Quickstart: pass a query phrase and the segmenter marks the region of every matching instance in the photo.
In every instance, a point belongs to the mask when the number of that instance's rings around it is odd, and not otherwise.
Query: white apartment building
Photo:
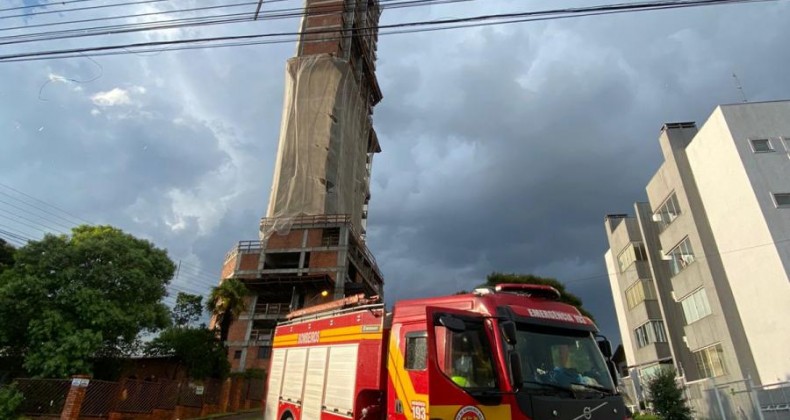
[[[629,366],[644,374],[659,363],[672,363],[689,382],[708,379],[720,384],[750,378],[756,385],[790,381],[790,233],[790,101],[719,105],[699,130],[694,123],[664,124],[659,139],[665,160],[646,187],[648,203],[636,203],[634,215],[608,215],[605,222],[610,248],[605,255],[622,338]]]

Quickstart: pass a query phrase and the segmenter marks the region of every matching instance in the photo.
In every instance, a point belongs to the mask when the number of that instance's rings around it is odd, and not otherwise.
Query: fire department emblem
[[[477,407],[473,406],[466,406],[461,408],[455,417],[455,420],[485,420],[485,416]]]

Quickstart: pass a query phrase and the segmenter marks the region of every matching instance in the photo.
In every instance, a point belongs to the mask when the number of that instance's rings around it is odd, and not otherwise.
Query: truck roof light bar
[[[545,285],[527,284],[497,284],[494,288],[494,292],[499,293],[507,293],[524,294],[530,297],[547,299],[552,300],[559,300],[561,296],[560,292],[553,287]]]

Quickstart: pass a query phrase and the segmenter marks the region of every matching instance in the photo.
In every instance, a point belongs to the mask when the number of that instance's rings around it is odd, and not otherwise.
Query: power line
[[[41,204],[45,205],[71,217],[85,223],[90,224],[92,223],[63,209],[59,207],[46,202],[16,189],[8,185],[4,184],[0,182],[0,187],[2,187],[15,192],[32,200]]]
[[[99,9],[117,7],[128,6],[130,5],[135,6],[145,4],[166,2],[171,0],[141,0],[139,1],[135,1],[113,4],[107,4],[95,6],[82,7],[69,9],[57,10],[52,10],[14,15],[0,16],[0,20],[14,18],[28,18],[33,16],[60,13],[64,13]]]
[[[68,4],[95,1],[99,0],[70,0],[68,1],[59,1],[58,3],[46,4],[38,4],[26,5],[8,8],[0,9],[0,12],[19,10],[30,9],[38,7],[43,7],[64,5]]]
[[[8,213],[11,217],[1,214],[0,217],[8,220],[18,225],[23,225],[46,234],[54,231],[63,234],[68,233],[38,221],[27,218],[15,212],[0,207],[0,213]],[[187,264],[192,268],[191,272],[183,273],[185,279],[201,284],[206,280],[208,285],[212,284],[218,280],[220,276],[212,277],[215,274],[206,272],[196,265],[192,264]],[[46,202],[5,184],[0,183],[0,186],[28,198],[28,199],[57,210],[69,216],[74,219],[89,225],[94,225],[94,224],[61,208]],[[10,198],[39,211],[46,212],[46,209],[29,203],[19,198],[8,194],[3,194]],[[1,200],[0,203],[4,203],[29,214],[29,210],[23,208]],[[14,230],[28,241],[36,240],[28,235],[21,235],[21,231],[14,229],[9,230]],[[49,223],[56,223],[50,218],[38,215],[35,216]],[[61,217],[60,218],[73,225],[81,224]],[[65,229],[71,229],[61,224]],[[19,219],[27,221],[28,223],[19,220]],[[6,230],[11,227],[5,226]],[[55,214],[47,211],[51,215]]]
[[[572,17],[659,10],[744,3],[777,2],[781,0],[685,0],[683,1],[664,1],[644,3],[618,4],[588,7],[476,16],[471,17],[399,23],[374,27],[353,28],[357,31],[365,30],[410,28],[400,31],[380,32],[379,35],[399,34],[517,23],[532,21],[562,19]],[[12,54],[0,56],[0,60],[5,62],[28,61],[56,58],[70,58],[80,56],[92,56],[179,50],[184,49],[204,48],[293,42],[294,38],[265,40],[267,38],[336,33],[338,30],[312,30],[301,32],[272,33],[159,41],[69,49],[65,49]],[[351,38],[359,35],[347,35],[338,37],[327,37],[325,40]],[[188,44],[213,44],[211,45],[190,45]],[[226,44],[216,45],[219,41]]]
[[[0,32],[22,29],[57,26],[70,25],[78,23],[83,23],[105,21],[109,20],[130,19],[144,17],[166,15],[164,14],[184,13],[235,7],[253,5],[258,2],[246,2],[227,5],[221,5],[184,9],[160,11],[135,14],[106,17],[101,17],[68,21],[61,21],[19,26],[14,27],[0,28]]]
[[[0,194],[23,203],[40,211],[50,215],[58,218],[70,224],[74,224],[75,223],[58,215],[54,213],[50,212],[45,209],[40,208],[32,205],[21,200],[5,192],[1,191],[0,190]]]
[[[0,44],[12,44],[58,40],[85,37],[112,35],[154,30],[178,29],[188,27],[251,22],[255,19],[252,11],[243,13],[225,14],[165,20],[153,22],[133,23],[77,28],[55,31],[22,34],[0,37]],[[380,8],[389,9],[411,7],[423,7],[432,5],[465,2],[474,0],[409,0],[405,1],[389,0],[381,0],[386,3]],[[261,14],[257,20],[271,20],[297,18],[317,14],[309,12],[302,8],[292,8],[269,11]],[[123,16],[110,18],[115,19],[196,11],[223,8],[244,6],[258,4],[256,2],[216,6]],[[107,18],[95,18],[69,22],[58,22],[34,25],[39,27],[102,20]],[[19,26],[11,28],[0,29],[0,31],[27,28],[31,26]],[[352,9],[364,10],[361,6]]]

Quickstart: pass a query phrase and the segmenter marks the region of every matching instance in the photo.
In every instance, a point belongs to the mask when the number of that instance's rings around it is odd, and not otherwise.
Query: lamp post
[[[321,294],[316,295],[309,299],[308,300],[303,306],[306,307],[310,306],[314,301],[320,298],[326,298],[329,294],[328,290],[323,290],[319,293]]]

